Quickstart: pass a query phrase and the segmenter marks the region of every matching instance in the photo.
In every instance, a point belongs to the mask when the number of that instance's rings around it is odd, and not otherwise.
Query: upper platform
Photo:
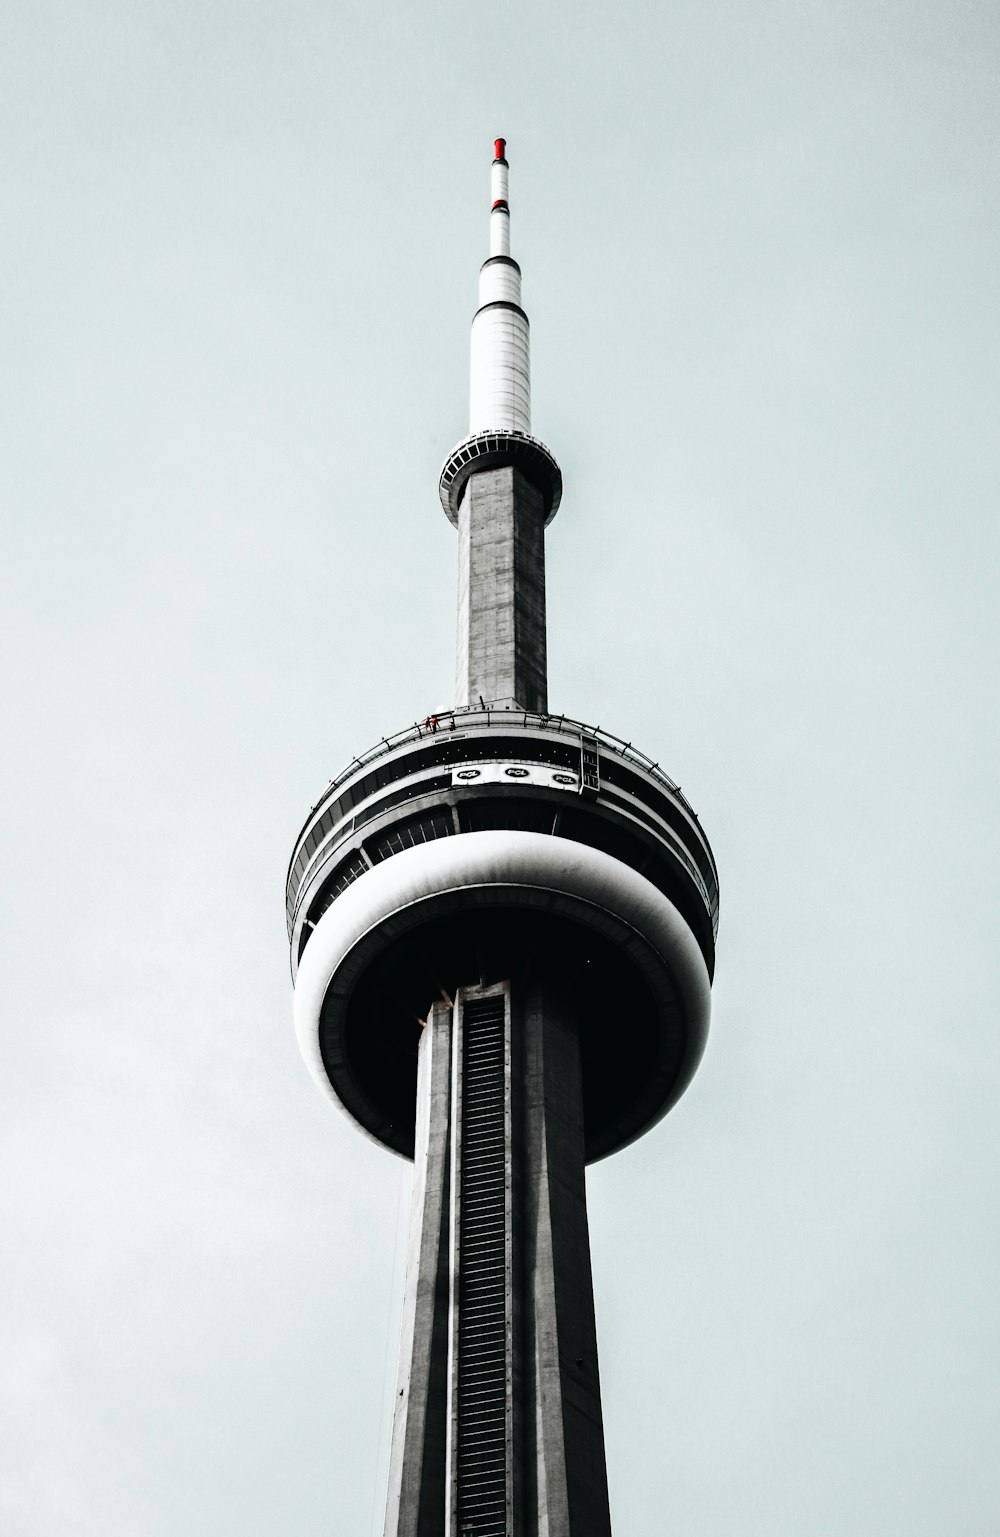
[[[545,525],[551,522],[560,505],[563,487],[561,471],[551,451],[539,440],[523,432],[496,429],[472,434],[453,447],[439,475],[439,495],[442,507],[452,524],[458,527],[461,498],[470,477],[478,472],[508,465],[519,468],[541,493],[545,512]]]

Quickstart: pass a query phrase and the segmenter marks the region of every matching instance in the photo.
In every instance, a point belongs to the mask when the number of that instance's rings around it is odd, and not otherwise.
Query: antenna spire
[[[494,141],[494,157],[491,169],[490,254],[480,270],[479,307],[473,319],[471,341],[470,434],[499,429],[530,434],[530,374],[528,317],[521,306],[521,269],[510,255],[509,166],[506,157],[506,141],[500,137]]]
[[[510,223],[508,198],[509,178],[509,166],[505,156],[506,142],[502,137],[494,141],[494,157],[491,174],[490,256],[510,256]]]
[[[479,271],[479,304],[471,323],[470,432],[452,451],[441,470],[439,492],[444,510],[459,532],[459,610],[455,701],[463,709],[482,699],[488,706],[543,711],[547,708],[544,528],[558,507],[562,489],[561,473],[551,452],[531,434],[529,343],[529,322],[521,302],[521,268],[510,255],[507,141],[497,138],[491,170],[490,253]]]

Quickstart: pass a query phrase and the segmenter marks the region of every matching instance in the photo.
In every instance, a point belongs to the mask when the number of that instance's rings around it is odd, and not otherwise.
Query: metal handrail
[[[612,733],[564,715],[554,715],[524,710],[491,710],[472,707],[448,709],[382,739],[379,743],[354,758],[330,781],[321,797],[310,809],[309,818],[345,783],[359,770],[407,743],[465,726],[508,727],[513,726],[580,733],[596,738],[599,743],[617,756],[640,767],[673,795],[697,822],[697,814],[675,782],[647,755]]]

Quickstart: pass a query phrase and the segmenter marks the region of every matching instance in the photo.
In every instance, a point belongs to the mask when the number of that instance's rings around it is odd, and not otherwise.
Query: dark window
[[[336,899],[351,884],[367,871],[368,866],[360,854],[352,853],[338,865],[315,897],[307,915],[307,920],[302,929],[299,950],[300,958],[315,925]]]
[[[506,830],[518,830],[551,833],[556,812],[560,808],[550,804],[540,804],[509,797],[501,799],[483,799],[471,800],[462,804],[459,809],[463,831]]]
[[[408,848],[449,835],[454,831],[449,810],[441,808],[436,809],[400,822],[382,832],[366,844],[366,851],[374,864]]]

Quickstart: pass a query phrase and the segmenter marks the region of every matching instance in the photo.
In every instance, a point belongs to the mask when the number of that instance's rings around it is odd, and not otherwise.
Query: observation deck
[[[632,744],[580,721],[511,708],[445,711],[384,740],[345,767],[314,806],[295,843],[286,886],[287,918],[302,1043],[316,1075],[371,1136],[412,1157],[417,1042],[431,1004],[456,988],[530,966],[566,988],[581,1020],[587,1156],[600,1157],[631,1140],[670,1108],[692,1075],[704,1043],[698,998],[713,975],[719,880],[708,840],[679,786]]]

